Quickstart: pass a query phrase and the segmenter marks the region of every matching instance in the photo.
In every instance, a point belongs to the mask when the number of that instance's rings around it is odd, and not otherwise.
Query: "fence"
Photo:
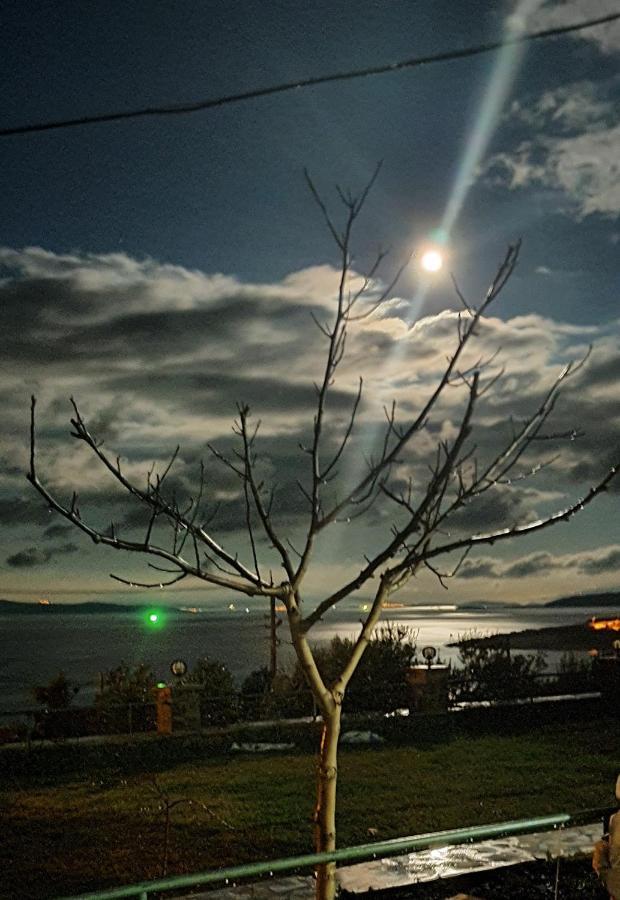
[[[102,708],[96,706],[55,709],[51,708],[27,708],[0,711],[0,744],[20,741],[31,742],[38,739],[53,740],[62,740],[66,738],[81,738],[87,736],[142,733],[155,730],[155,703],[135,702]]]
[[[457,846],[461,844],[478,842],[486,839],[540,832],[601,821],[601,826],[610,810],[601,808],[572,814],[566,813],[442,831],[359,845],[328,852],[247,864],[213,871],[166,878],[102,891],[62,898],[62,900],[116,900],[121,898],[136,897],[145,900],[156,892],[193,888],[205,885],[230,884],[242,879],[268,877],[281,873],[309,870],[320,864],[331,862],[358,862],[437,847]]]
[[[479,684],[457,672],[449,679],[449,705],[454,706],[468,701],[479,702],[489,702],[505,700],[533,700],[544,696],[551,697],[558,697],[566,695],[599,695],[600,682],[591,671],[569,672],[558,671],[554,672],[535,672],[522,679],[512,679],[508,676],[493,683],[489,679]]]
[[[0,712],[0,744],[18,741],[30,742],[39,739],[59,740],[89,736],[154,732],[156,728],[156,704],[152,701],[97,704],[88,707],[48,708],[26,708]],[[581,695],[585,698],[598,698],[597,685],[589,674],[584,674],[582,678],[559,672],[533,674],[527,683],[513,684],[508,681],[490,692],[487,686],[478,687],[469,683],[459,674],[452,675],[448,682],[448,706],[457,709],[508,702],[532,702],[545,696],[562,699]],[[314,721],[318,715],[316,704],[310,690],[297,690],[281,695],[274,693],[245,693],[231,700],[231,696],[208,693],[201,712],[201,727],[224,726],[236,723],[269,722],[285,722],[295,719]],[[374,715],[397,714],[408,709],[388,710],[382,690],[377,690],[373,697],[370,692],[360,707],[344,708],[345,712]]]

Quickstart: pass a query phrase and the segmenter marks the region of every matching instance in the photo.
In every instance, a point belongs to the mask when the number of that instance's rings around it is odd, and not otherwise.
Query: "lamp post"
[[[433,660],[434,660],[437,654],[436,648],[432,646],[426,646],[422,648],[421,653],[426,662],[429,669],[432,667]]]

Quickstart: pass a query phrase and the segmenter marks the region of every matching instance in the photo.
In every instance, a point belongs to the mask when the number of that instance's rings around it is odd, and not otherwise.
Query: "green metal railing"
[[[137,897],[141,900],[148,900],[149,894],[163,891],[233,882],[240,879],[265,876],[271,877],[275,874],[314,867],[319,864],[331,862],[348,862],[375,859],[438,846],[446,846],[477,842],[486,839],[564,828],[571,825],[581,825],[595,822],[608,814],[609,809],[591,809],[576,814],[562,813],[545,816],[429,833],[348,847],[332,851],[240,865],[214,871],[165,878],[97,892],[93,892],[67,897],[61,900],[115,900],[119,898]]]

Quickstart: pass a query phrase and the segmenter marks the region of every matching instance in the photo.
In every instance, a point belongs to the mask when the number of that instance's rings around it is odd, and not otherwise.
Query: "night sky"
[[[509,426],[535,408],[561,366],[593,349],[587,363],[564,390],[548,432],[583,431],[576,441],[540,443],[540,460],[555,459],[535,477],[489,493],[460,514],[451,527],[456,535],[536,519],[577,499],[620,457],[620,322],[618,306],[620,231],[620,23],[463,60],[287,93],[195,114],[96,125],[2,139],[0,246],[0,399],[3,415],[0,479],[0,597],[25,600],[144,599],[110,580],[109,571],[139,580],[149,576],[143,561],[98,547],[51,513],[27,483],[29,394],[38,395],[39,472],[64,501],[79,489],[83,518],[137,538],[145,516],[124,498],[87,452],[68,437],[72,395],[94,431],[142,484],[153,461],[161,467],[178,442],[182,447],[170,481],[180,497],[191,493],[201,457],[205,457],[215,536],[245,556],[248,548],[239,530],[240,484],[207,455],[206,441],[227,449],[237,401],[247,402],[262,423],[258,441],[263,477],[278,486],[273,518],[294,539],[308,517],[295,479],[305,479],[309,460],[297,448],[312,428],[313,381],[320,378],[324,343],[309,314],[327,319],[337,286],[337,252],[303,177],[305,166],[336,216],[340,215],[335,183],[360,190],[382,159],[382,170],[356,230],[354,269],[364,273],[379,245],[392,248],[381,275],[386,281],[407,253],[415,253],[385,310],[353,328],[328,411],[335,441],[363,373],[366,382],[356,448],[344,462],[347,473],[361,471],[383,416],[382,406],[395,397],[404,423],[420,408],[455,341],[457,300],[448,271],[473,303],[481,297],[511,241],[524,240],[518,269],[481,328],[471,359],[500,349],[505,372],[477,414],[474,438],[481,460],[490,456]],[[86,5],[68,1],[3,6],[0,127],[218,96],[319,74],[381,64],[499,39],[525,12],[528,31],[618,11],[617,0],[486,2],[442,0],[268,0],[264,2],[141,2]],[[471,555],[446,594],[429,573],[408,584],[402,599],[535,601],[572,593],[620,588],[620,477],[606,495],[569,523],[531,538]],[[335,524],[320,544],[308,591],[317,597],[355,570],[390,527],[389,513],[378,507],[366,523]],[[453,436],[465,395],[455,388],[436,412],[397,475],[420,483],[438,440]],[[445,270],[433,279],[420,271],[419,256],[438,228],[447,225]],[[165,596],[165,600],[198,602],[201,583]]]

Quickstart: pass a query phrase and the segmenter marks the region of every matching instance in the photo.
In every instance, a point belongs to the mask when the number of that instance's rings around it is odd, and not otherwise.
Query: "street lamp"
[[[422,648],[421,653],[426,662],[429,669],[431,668],[433,661],[437,654],[436,648],[432,646],[426,646]]]

